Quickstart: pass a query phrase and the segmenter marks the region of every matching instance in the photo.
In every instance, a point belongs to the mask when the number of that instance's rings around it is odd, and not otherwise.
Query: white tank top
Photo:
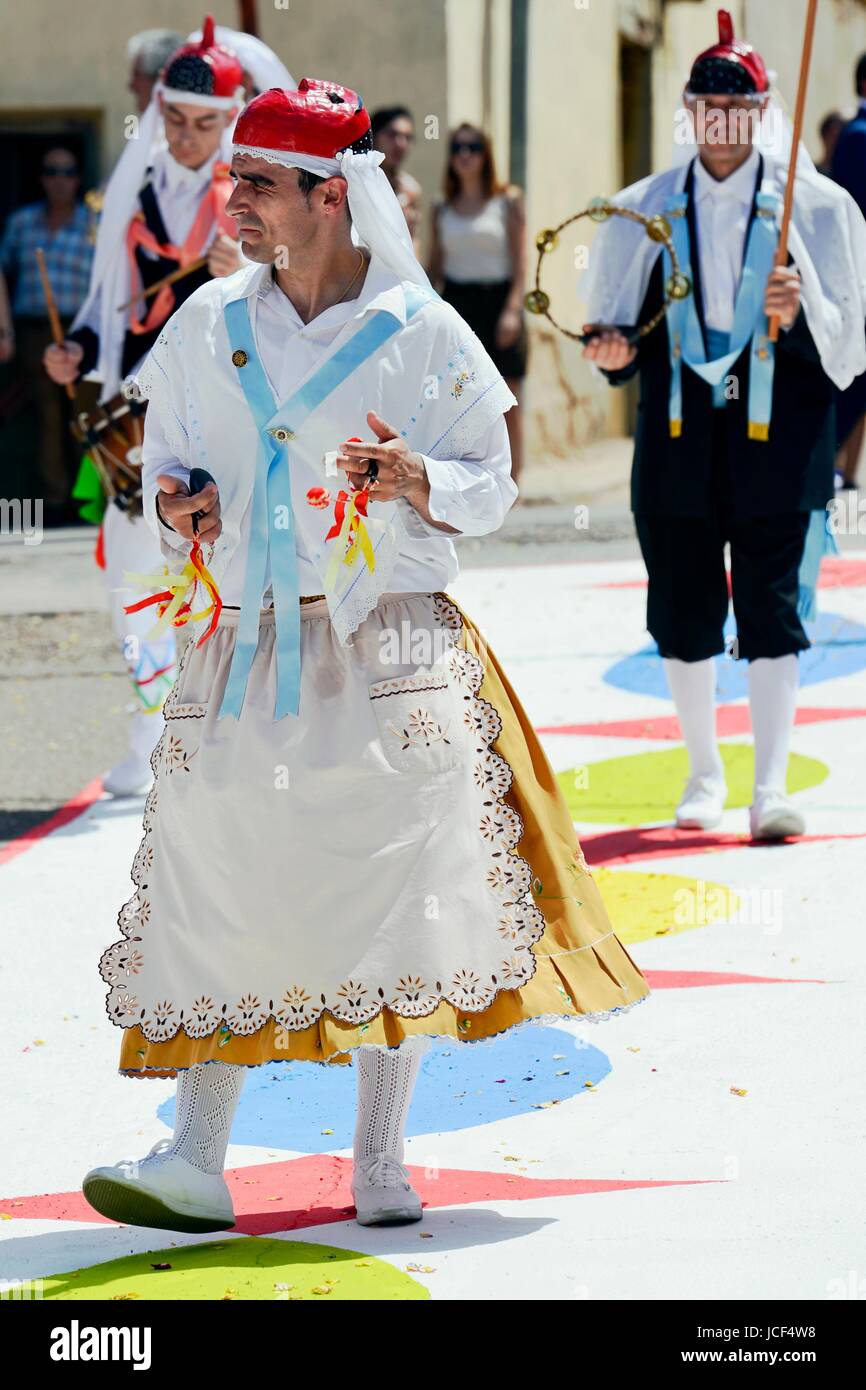
[[[447,204],[440,207],[438,219],[444,277],[457,282],[493,282],[510,280],[514,274],[509,246],[507,226],[508,211],[506,194],[500,194],[491,198],[479,212],[473,215],[460,214]]]

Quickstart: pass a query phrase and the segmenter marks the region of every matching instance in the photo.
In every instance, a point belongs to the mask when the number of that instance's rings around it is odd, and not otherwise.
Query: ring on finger
[[[377,461],[372,459],[368,461],[368,468],[367,473],[368,479],[371,484],[377,480],[379,471],[379,466]]]

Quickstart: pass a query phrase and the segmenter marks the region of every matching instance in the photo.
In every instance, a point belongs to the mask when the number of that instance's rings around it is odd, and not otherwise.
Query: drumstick
[[[817,9],[817,0],[809,0],[804,36],[793,128],[792,151],[788,169],[776,265],[782,266],[787,265],[789,228],[792,214],[797,158],[803,123]],[[780,327],[780,319],[778,315],[770,317],[768,336],[770,342],[777,343]]]
[[[55,301],[48,276],[43,248],[39,247],[35,251],[36,258],[53,338],[56,345],[62,347],[64,343],[64,335],[57,310]],[[74,402],[76,394],[74,386],[70,383],[66,383],[65,388],[68,398]]]
[[[209,257],[205,255],[190,263],[184,267],[180,267],[156,282],[146,289],[141,290],[138,294],[119,307],[118,312],[125,310],[141,299],[147,298],[155,294],[162,288],[169,285],[206,265]]]

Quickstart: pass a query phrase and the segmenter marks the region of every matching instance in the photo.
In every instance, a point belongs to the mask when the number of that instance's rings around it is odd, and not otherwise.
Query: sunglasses
[[[475,154],[482,154],[485,148],[481,142],[473,141],[455,141],[452,145],[452,154],[459,154],[465,152]]]
[[[78,172],[76,166],[72,165],[48,165],[43,167],[41,172],[43,177],[76,177]]]

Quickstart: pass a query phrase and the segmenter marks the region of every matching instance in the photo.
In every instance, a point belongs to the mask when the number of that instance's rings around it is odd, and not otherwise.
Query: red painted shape
[[[827,983],[827,980],[777,977],[766,977],[725,972],[682,971],[668,970],[643,970],[644,977],[652,990],[667,989],[676,989],[724,985],[782,983],[788,984],[801,983]]]
[[[225,1173],[238,1221],[233,1229],[246,1235],[261,1235],[349,1220],[354,1212],[351,1190],[352,1159],[328,1155],[310,1155],[295,1159],[229,1170]],[[440,1169],[437,1177],[425,1177],[425,1168],[408,1166],[411,1180],[427,1209],[480,1202],[507,1200],[530,1200],[542,1197],[581,1195],[648,1188],[702,1184],[719,1180],[544,1179],[526,1178],[521,1175],[480,1170]],[[13,1218],[73,1221],[118,1225],[92,1210],[81,1192],[67,1192],[0,1200],[0,1212]]]
[[[0,866],[32,847],[32,845],[69,822],[87,810],[103,794],[103,782],[98,777],[86,786],[43,822],[11,840],[7,845],[0,850]]]
[[[536,732],[540,734],[579,735],[653,739],[682,742],[682,735],[676,715],[661,715],[614,721],[537,727]],[[730,704],[717,707],[716,716],[717,733],[721,737],[734,736],[752,733],[748,704]],[[847,719],[866,717],[866,708],[851,707],[847,708],[805,707],[797,710],[795,722],[798,726]]]
[[[738,835],[728,833],[681,830],[672,825],[635,827],[580,836],[581,845],[591,866],[609,866],[662,857],[673,857],[744,848],[766,849],[784,848],[784,844],[797,844],[866,839],[866,831],[849,834],[803,835],[787,841],[773,842],[753,841],[748,834]]]

